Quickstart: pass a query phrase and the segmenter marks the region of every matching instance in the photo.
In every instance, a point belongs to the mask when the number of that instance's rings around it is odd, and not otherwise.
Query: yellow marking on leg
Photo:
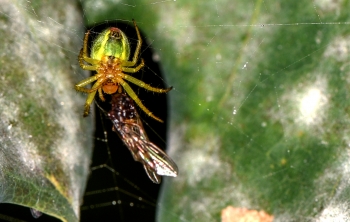
[[[166,93],[170,91],[173,87],[170,87],[166,89],[156,88],[149,85],[142,81],[131,76],[126,74],[120,73],[119,75],[124,79],[135,84],[136,85],[143,88],[147,89],[147,90],[159,93]]]
[[[146,108],[142,103],[141,101],[132,89],[124,80],[120,79],[120,83],[125,90],[127,94],[131,97],[140,108],[149,116],[160,122],[164,122],[161,119],[153,115],[151,111]]]

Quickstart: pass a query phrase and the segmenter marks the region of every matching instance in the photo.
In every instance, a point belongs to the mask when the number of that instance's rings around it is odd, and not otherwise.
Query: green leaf
[[[101,3],[99,10],[93,10],[94,1],[85,1],[86,18],[90,25],[107,20],[130,20],[134,18],[141,30],[145,32],[152,47],[159,54],[168,83],[176,88],[169,93],[171,114],[169,154],[179,165],[179,176],[175,179],[169,178],[164,184],[158,215],[159,221],[217,221],[220,217],[220,211],[229,205],[267,211],[281,221],[301,221],[313,219],[325,219],[341,213],[344,220],[350,218],[349,211],[349,154],[349,76],[350,26],[349,1],[328,2],[292,1],[268,2],[259,0],[254,2],[240,1],[177,1],[152,3],[148,1],[133,1],[131,7]]]
[[[77,66],[77,54],[81,46],[83,33],[81,16],[76,3],[69,1],[37,1],[33,3],[26,1],[6,0],[1,2],[0,17],[0,46],[1,50],[0,57],[0,149],[0,197],[1,203],[11,203],[26,206],[61,219],[65,221],[79,221],[80,207],[86,184],[91,154],[91,137],[86,136],[92,133],[91,118],[82,119],[84,96],[76,93],[73,85],[83,77]]]

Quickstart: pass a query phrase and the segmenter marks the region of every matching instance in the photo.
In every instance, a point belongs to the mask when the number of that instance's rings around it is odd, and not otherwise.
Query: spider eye
[[[122,38],[122,36],[119,29],[115,28],[110,28],[110,31],[109,38],[112,39],[118,40]]]

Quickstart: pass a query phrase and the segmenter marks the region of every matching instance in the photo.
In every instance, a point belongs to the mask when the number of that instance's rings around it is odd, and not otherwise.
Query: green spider
[[[132,61],[128,60],[130,56],[130,44],[127,37],[120,29],[113,27],[108,28],[97,36],[92,45],[90,57],[89,57],[87,52],[88,38],[90,31],[86,32],[84,39],[84,43],[79,55],[79,63],[82,69],[96,71],[97,74],[81,81],[75,85],[75,89],[88,94],[83,115],[85,117],[89,115],[90,106],[93,101],[97,90],[101,100],[105,101],[103,94],[103,92],[107,94],[122,93],[122,88],[126,92],[145,113],[149,116],[160,122],[164,122],[161,119],[153,115],[142,103],[136,94],[125,80],[126,80],[134,84],[147,90],[159,93],[166,93],[172,89],[172,87],[166,89],[156,88],[149,85],[138,79],[137,79],[126,73],[137,73],[144,65],[144,61],[141,57],[141,63],[137,65],[139,55],[142,43],[141,35],[135,21],[133,20],[134,25],[137,33],[138,41]],[[83,87],[95,81],[96,81],[91,89]]]

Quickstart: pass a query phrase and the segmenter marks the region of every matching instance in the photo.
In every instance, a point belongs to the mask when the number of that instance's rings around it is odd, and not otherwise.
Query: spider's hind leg
[[[88,94],[88,96],[84,106],[84,112],[83,117],[87,117],[89,114],[90,110],[90,106],[94,98],[97,91],[95,91],[93,92]]]

